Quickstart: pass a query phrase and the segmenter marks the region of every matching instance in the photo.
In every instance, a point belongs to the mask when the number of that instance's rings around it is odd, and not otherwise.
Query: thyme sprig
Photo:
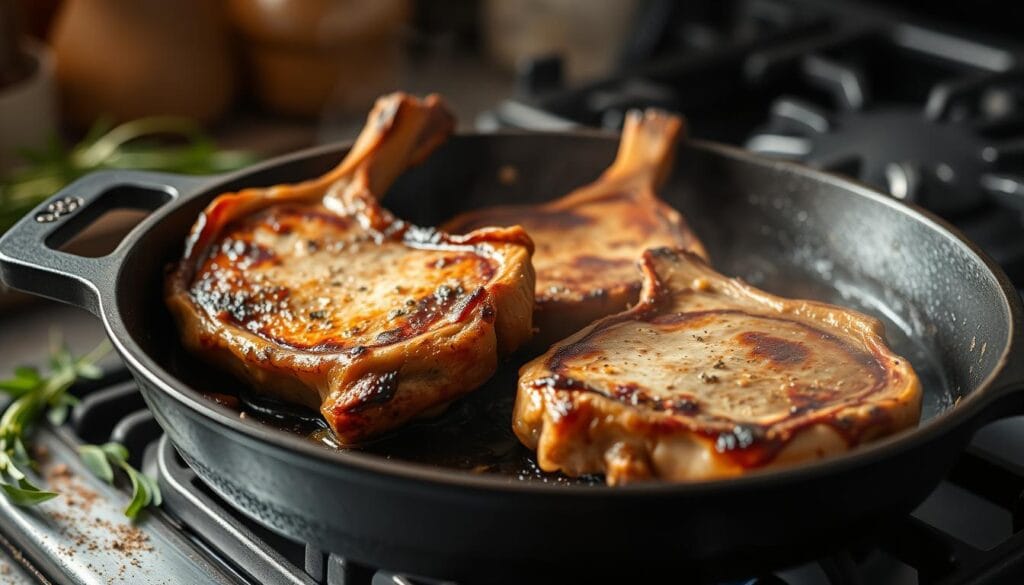
[[[131,482],[133,492],[132,498],[124,512],[127,517],[134,520],[142,509],[150,505],[159,506],[162,502],[162,497],[156,480],[137,470],[128,463],[129,453],[126,447],[116,442],[111,442],[101,445],[83,445],[77,450],[84,464],[94,475],[110,484],[114,484],[114,467],[121,469]]]
[[[45,413],[53,424],[62,424],[69,410],[78,400],[66,392],[79,378],[94,379],[100,377],[101,371],[96,364],[110,349],[109,343],[105,341],[92,351],[76,359],[57,336],[51,338],[51,354],[48,373],[44,375],[38,368],[27,366],[17,367],[12,378],[0,382],[0,391],[8,395],[11,401],[0,416],[0,489],[10,501],[18,505],[35,505],[55,497],[57,493],[43,489],[33,483],[27,472],[37,468],[26,446],[26,441],[35,425]]]
[[[93,171],[104,169],[136,169],[191,174],[208,174],[237,169],[252,163],[257,159],[249,152],[218,149],[212,139],[194,121],[184,118],[160,116],[134,120],[115,126],[105,119],[98,120],[81,141],[69,148],[55,135],[43,149],[21,151],[22,165],[0,176],[0,232],[4,231],[39,203],[75,179]]]

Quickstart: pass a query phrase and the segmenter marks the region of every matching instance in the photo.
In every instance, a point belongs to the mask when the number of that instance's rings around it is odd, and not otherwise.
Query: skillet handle
[[[131,234],[127,235],[112,252],[104,256],[92,258],[64,252],[58,249],[108,210],[126,208],[154,211],[184,193],[190,192],[209,181],[209,177],[196,177],[150,172],[111,170],[91,174],[75,181],[25,215],[0,240],[0,280],[11,288],[78,306],[98,315],[100,310],[100,289],[114,284],[117,269],[127,252]]]

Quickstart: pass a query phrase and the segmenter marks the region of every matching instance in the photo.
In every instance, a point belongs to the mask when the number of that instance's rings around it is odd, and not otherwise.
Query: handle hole
[[[172,199],[171,195],[166,191],[138,186],[123,185],[114,187],[104,192],[91,203],[69,218],[53,233],[46,240],[46,245],[52,249],[84,257],[100,257],[111,253],[131,230],[153,211]]]

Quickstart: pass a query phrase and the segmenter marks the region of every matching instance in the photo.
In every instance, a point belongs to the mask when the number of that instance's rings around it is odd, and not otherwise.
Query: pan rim
[[[808,179],[827,182],[843,188],[852,196],[865,197],[927,226],[978,259],[1001,291],[1002,310],[1010,317],[1005,344],[996,364],[973,390],[958,403],[919,426],[829,458],[782,468],[760,470],[735,477],[681,483],[663,482],[638,483],[623,486],[555,485],[539,482],[518,482],[501,475],[478,474],[411,461],[387,460],[375,454],[332,450],[254,420],[242,419],[200,396],[199,391],[183,383],[159,365],[137,344],[124,325],[112,286],[100,302],[100,315],[112,343],[137,375],[143,376],[150,385],[185,406],[192,415],[236,433],[258,444],[284,452],[306,465],[325,464],[338,467],[340,472],[367,474],[367,479],[411,482],[420,487],[488,492],[492,491],[553,497],[640,497],[658,495],[694,495],[713,491],[718,493],[805,481],[862,467],[878,459],[890,457],[933,440],[976,416],[993,398],[993,384],[1004,372],[1012,352],[1022,309],[1014,289],[1000,267],[953,226],[928,211],[911,204],[898,202],[860,182],[811,168],[795,162],[771,159],[720,143],[693,139],[687,140],[684,147],[700,149],[757,166],[786,171]],[[216,176],[193,193],[186,193],[143,221],[131,234],[133,244],[164,217],[194,197],[209,193],[224,183],[288,163],[346,150],[351,143],[335,143],[309,148],[265,161],[234,173]],[[488,133],[458,132],[453,138],[515,138],[549,136],[617,140],[615,133],[587,129],[552,132],[508,130]],[[117,266],[118,275],[124,266]]]

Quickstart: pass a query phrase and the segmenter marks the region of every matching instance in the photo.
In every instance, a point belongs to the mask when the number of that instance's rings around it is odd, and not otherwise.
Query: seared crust
[[[682,119],[653,109],[643,114],[633,110],[627,115],[617,159],[597,181],[547,204],[491,207],[457,216],[442,226],[445,231],[460,233],[486,226],[523,225],[537,246],[533,261],[536,274],[535,312],[534,320],[539,332],[532,345],[544,348],[599,318],[622,310],[637,299],[642,284],[634,264],[645,249],[664,246],[684,248],[706,258],[706,252],[681,215],[657,197],[655,190],[671,168],[675,147],[682,129]]]
[[[217,197],[197,220],[184,257],[167,279],[166,300],[191,351],[251,382],[259,391],[319,409],[342,443],[356,443],[444,405],[478,386],[494,373],[499,355],[513,350],[531,335],[533,276],[530,260],[533,244],[521,228],[481,229],[460,237],[408,225],[378,205],[377,197],[403,169],[426,156],[451,130],[451,117],[436,96],[421,102],[398,93],[380,100],[355,146],[339,167],[324,177],[301,184],[246,190]]]
[[[868,316],[826,303],[779,298],[718,274],[699,257],[681,250],[659,249],[645,252],[641,265],[645,283],[639,304],[626,312],[605,318],[554,346],[548,352],[522,367],[512,427],[522,442],[536,451],[540,468],[575,475],[604,472],[610,484],[652,479],[683,481],[733,476],[753,470],[787,465],[828,456],[915,425],[920,417],[921,387],[910,364],[887,348],[882,323]]]

